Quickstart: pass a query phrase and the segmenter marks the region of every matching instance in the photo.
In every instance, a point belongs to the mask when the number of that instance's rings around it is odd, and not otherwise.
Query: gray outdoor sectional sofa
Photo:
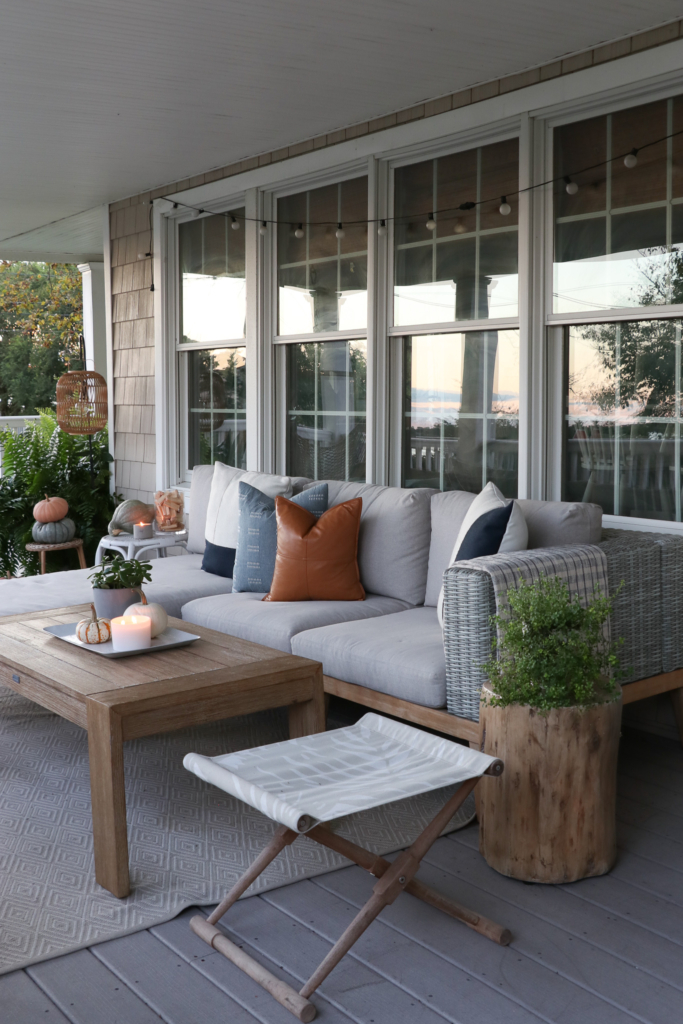
[[[201,569],[205,523],[213,466],[199,466],[194,469],[189,506],[188,555],[153,560],[153,582],[144,588],[149,599],[163,604],[169,613],[200,625],[323,662],[327,690],[473,741],[476,730],[475,721],[462,722],[447,712],[447,678],[443,636],[436,609],[440,588],[463,517],[475,496],[467,492],[443,492],[328,481],[330,506],[360,495],[363,501],[358,560],[367,600],[360,602],[261,603],[262,594],[232,593],[232,580],[207,574]],[[602,539],[602,511],[597,505],[521,500],[520,504],[529,528],[529,548],[597,543]],[[92,597],[86,569],[0,582],[0,616],[88,602]],[[294,488],[296,492],[313,482],[297,478]],[[455,614],[447,596],[446,617]]]

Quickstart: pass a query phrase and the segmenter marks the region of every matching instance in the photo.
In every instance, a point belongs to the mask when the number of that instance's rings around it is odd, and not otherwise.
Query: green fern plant
[[[92,437],[93,451],[94,481],[91,480],[89,439],[84,436],[66,434],[57,427],[54,411],[41,409],[39,420],[28,425],[21,434],[7,428],[0,431],[3,475],[0,479],[0,575],[29,575],[39,573],[38,557],[25,551],[25,544],[30,542],[33,523],[32,507],[46,493],[63,497],[69,503],[69,514],[76,526],[76,535],[83,539],[87,560],[92,563],[99,539],[104,535],[116,505],[122,500],[120,495],[110,495],[111,461],[106,428]],[[48,570],[73,568],[72,552],[53,553],[48,560]]]

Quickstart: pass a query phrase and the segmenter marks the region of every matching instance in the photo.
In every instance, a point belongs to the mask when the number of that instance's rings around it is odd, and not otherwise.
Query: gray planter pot
[[[111,589],[92,588],[93,599],[98,617],[109,619],[123,615],[126,609],[131,605],[140,601],[140,590],[131,588]]]

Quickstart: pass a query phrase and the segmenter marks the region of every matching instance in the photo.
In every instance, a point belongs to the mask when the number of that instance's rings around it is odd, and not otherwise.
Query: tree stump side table
[[[33,542],[26,544],[26,550],[30,552],[35,552],[39,553],[40,559],[40,574],[46,574],[46,556],[47,552],[71,549],[76,549],[78,556],[80,568],[86,568],[87,565],[83,549],[83,540],[80,538],[76,538],[69,541],[61,543],[37,543]]]

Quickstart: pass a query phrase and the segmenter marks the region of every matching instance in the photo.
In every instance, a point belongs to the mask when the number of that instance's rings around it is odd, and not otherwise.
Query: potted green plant
[[[105,556],[102,562],[89,577],[92,582],[94,603],[98,617],[110,619],[124,614],[125,610],[143,595],[141,589],[143,582],[151,582],[151,564],[133,559],[127,560],[117,553],[110,556]]]
[[[492,785],[482,780],[479,804],[481,851],[488,864],[505,875],[527,881],[561,883],[608,872],[616,859],[616,771],[622,707],[616,642],[608,640],[604,628],[611,610],[611,600],[596,593],[584,607],[577,596],[571,597],[564,579],[543,578],[508,592],[509,615],[493,617],[498,636],[491,660],[484,666],[489,681],[482,693],[481,722],[484,751],[505,761],[504,775]]]

